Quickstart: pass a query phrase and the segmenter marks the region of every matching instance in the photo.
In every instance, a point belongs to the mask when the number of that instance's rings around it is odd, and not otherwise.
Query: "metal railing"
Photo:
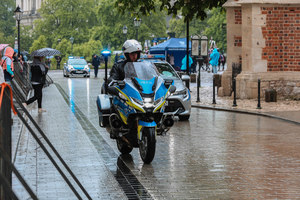
[[[82,199],[82,198],[65,174],[51,155],[39,138],[41,136],[59,160],[88,199],[92,199],[91,198],[85,189],[71,170],[59,154],[45,134],[22,104],[26,99],[32,88],[29,80],[30,76],[29,71],[30,65],[26,65],[21,72],[20,63],[16,63],[14,79],[11,82],[14,103],[13,105],[18,108],[16,112],[19,118],[45,153],[54,166],[58,171],[78,199]],[[12,122],[11,113],[11,98],[6,88],[4,90],[4,94],[0,100],[0,103],[2,100],[2,105],[0,108],[0,199],[6,200],[11,199],[18,199],[12,189],[12,172],[13,172],[33,199],[37,199],[36,195],[32,191],[23,178],[12,163],[11,160],[11,126]],[[53,80],[47,75],[45,87],[53,83]],[[24,117],[24,114],[34,126],[34,128],[32,128]],[[38,131],[39,135],[34,131],[34,129]],[[24,68],[26,71],[24,74]]]

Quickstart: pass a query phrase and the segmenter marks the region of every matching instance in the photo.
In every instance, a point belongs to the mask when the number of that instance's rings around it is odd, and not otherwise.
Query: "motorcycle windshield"
[[[159,76],[159,74],[154,64],[150,62],[129,62],[124,66],[125,78],[126,79],[137,78],[143,80],[150,80],[154,78]]]

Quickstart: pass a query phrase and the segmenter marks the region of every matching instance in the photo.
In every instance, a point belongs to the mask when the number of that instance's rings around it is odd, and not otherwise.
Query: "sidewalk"
[[[216,104],[212,104],[213,100],[212,73],[204,72],[201,71],[201,80],[205,80],[203,82],[201,81],[200,93],[199,98],[200,96],[200,102],[196,102],[197,100],[197,83],[190,83],[190,88],[192,99],[192,107],[198,107],[210,109],[235,111],[261,114],[266,115],[275,116],[279,118],[286,118],[284,119],[295,121],[300,123],[300,101],[292,100],[277,100],[277,102],[265,102],[264,98],[261,98],[260,105],[262,109],[257,109],[258,101],[257,99],[236,99],[237,106],[233,108],[233,97],[218,97],[216,89]]]
[[[80,124],[54,84],[43,89],[43,108],[48,111],[44,113],[38,113],[37,103],[30,104],[27,109],[31,114],[34,119],[42,128],[45,134],[87,191],[93,199],[127,199],[126,196],[104,160],[102,155],[108,154],[104,149],[100,149],[101,153],[95,147],[87,134],[83,134],[85,131]],[[58,172],[29,132],[18,119],[17,116],[14,116],[14,124],[12,128],[12,147],[13,163],[39,199],[76,199],[76,197]],[[13,174],[13,189],[18,197],[22,199],[30,199],[29,195],[17,179]],[[86,200],[85,196],[77,186],[53,153],[37,131],[35,131],[43,143],[65,173],[81,196]],[[96,135],[98,133],[92,132]]]

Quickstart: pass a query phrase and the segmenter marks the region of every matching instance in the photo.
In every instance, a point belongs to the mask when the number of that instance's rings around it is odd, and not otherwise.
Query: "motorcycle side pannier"
[[[109,120],[111,105],[110,99],[108,95],[106,94],[101,94],[97,96],[97,100],[96,100],[98,111],[99,121],[99,125],[102,127],[107,127],[105,126],[109,125]]]

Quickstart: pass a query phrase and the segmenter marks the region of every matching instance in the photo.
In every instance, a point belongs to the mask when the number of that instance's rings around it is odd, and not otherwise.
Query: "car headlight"
[[[72,65],[68,65],[68,70],[74,69]]]
[[[89,66],[87,65],[85,65],[84,69],[87,70],[89,69]]]
[[[176,92],[172,94],[174,95],[183,95],[183,98],[186,98],[188,96],[188,92],[186,87],[185,89],[180,91],[176,91]]]

